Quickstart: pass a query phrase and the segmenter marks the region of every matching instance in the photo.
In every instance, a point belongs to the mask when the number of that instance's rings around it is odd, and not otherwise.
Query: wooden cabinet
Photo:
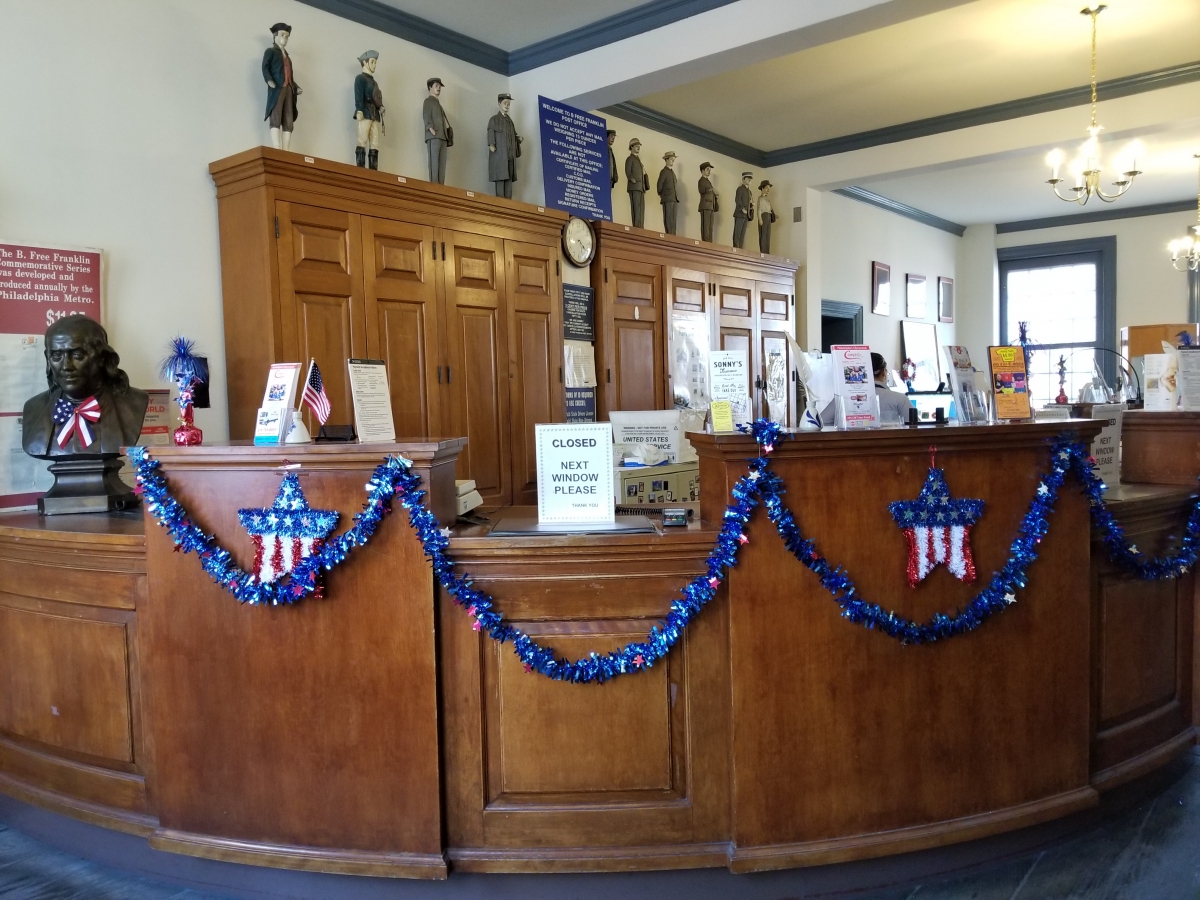
[[[704,335],[706,348],[744,351],[752,373],[752,409],[754,416],[768,416],[785,424],[795,424],[795,392],[791,377],[789,335],[795,335],[795,263],[779,257],[741,251],[674,236],[661,237],[641,229],[597,222],[598,248],[591,272],[597,299],[597,368],[601,419],[613,410],[669,408],[679,398],[685,403],[688,392],[672,362],[672,335],[682,327],[692,336]]]
[[[353,411],[345,361],[352,357],[379,358],[386,362],[398,439],[464,435],[469,441],[458,463],[458,477],[474,479],[487,505],[536,502],[533,424],[563,420],[560,232],[565,213],[266,148],[257,148],[210,165],[218,196],[231,439],[250,438],[268,366],[276,362],[317,360],[332,407],[330,424],[351,424]]]

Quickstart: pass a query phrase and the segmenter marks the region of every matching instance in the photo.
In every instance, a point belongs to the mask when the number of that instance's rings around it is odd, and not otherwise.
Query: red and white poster
[[[20,419],[25,401],[47,389],[43,340],[44,331],[53,322],[68,315],[84,315],[102,322],[102,290],[101,251],[93,249],[75,249],[0,242],[0,455],[0,508],[32,505],[53,481],[47,470],[47,462],[27,456],[22,449]]]

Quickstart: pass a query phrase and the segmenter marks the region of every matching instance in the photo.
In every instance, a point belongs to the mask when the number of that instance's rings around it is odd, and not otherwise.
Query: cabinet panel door
[[[439,240],[445,244],[443,271],[447,325],[447,369],[450,433],[469,439],[458,461],[457,478],[475,480],[486,505],[506,505],[512,502],[509,435],[509,375],[505,288],[505,266],[503,240],[449,231],[442,231]]]
[[[698,408],[706,408],[709,400],[706,383],[709,350],[713,348],[716,317],[716,282],[705,272],[666,266],[664,273],[666,289],[667,388],[674,406]]]
[[[793,289],[786,285],[759,283],[755,286],[758,297],[758,362],[754,372],[761,380],[761,387],[757,392],[760,405],[760,414],[786,426],[795,422],[795,387],[792,377],[789,335],[794,335],[794,307],[792,303]]]
[[[720,349],[741,352],[745,354],[750,374],[751,415],[756,418],[762,415],[761,396],[755,382],[761,366],[758,355],[758,340],[756,326],[756,308],[755,285],[751,280],[722,276],[717,279],[716,294]]]
[[[613,410],[661,409],[667,406],[664,371],[665,352],[662,327],[662,275],[660,266],[619,259],[605,259],[606,282],[600,313],[599,334],[603,339],[600,351],[603,373],[598,373],[604,390],[600,393],[604,400],[603,417]]]
[[[362,224],[368,356],[385,360],[397,438],[439,437],[445,430],[441,418],[442,397],[440,335],[442,328],[437,293],[438,267],[433,227],[365,217]]]
[[[366,354],[364,289],[361,268],[361,235],[358,215],[281,201],[276,204],[279,226],[280,300],[285,360],[300,361],[305,372],[308,359],[315,359],[320,367],[331,408],[329,424],[352,424],[353,410],[345,360]]]
[[[557,248],[508,241],[505,246],[508,322],[511,425],[510,434],[512,468],[513,504],[534,506],[537,502],[537,480],[534,424],[564,421],[565,413],[562,367],[562,313],[560,277],[556,269]]]

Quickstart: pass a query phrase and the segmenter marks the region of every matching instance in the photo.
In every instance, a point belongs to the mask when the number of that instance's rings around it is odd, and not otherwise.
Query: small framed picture
[[[890,315],[890,266],[880,262],[872,262],[872,300],[871,309],[873,313],[885,316]]]
[[[906,318],[924,319],[927,314],[926,278],[922,275],[908,274],[906,278]]]
[[[954,281],[950,278],[938,277],[938,318],[941,323],[954,323]]]

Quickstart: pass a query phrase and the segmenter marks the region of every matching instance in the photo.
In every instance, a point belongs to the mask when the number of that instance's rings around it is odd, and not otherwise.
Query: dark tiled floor
[[[190,890],[72,856],[0,823],[0,898],[7,900],[224,900],[228,896],[267,898],[302,897],[511,897],[525,900],[607,898],[634,900],[657,898],[719,898],[863,900],[1200,900],[1200,750],[1192,750],[1181,762],[1143,784],[1111,794],[1100,811],[1026,833],[1023,849],[1014,850],[1013,836],[975,844],[969,853],[951,850],[893,860],[752,876],[732,876],[724,872],[657,873],[619,876],[454,876],[440,884],[314,876],[227,867],[217,871],[229,894]],[[918,858],[923,869],[941,874],[916,880],[902,873]],[[1002,862],[978,864],[990,848]],[[974,867],[955,876],[950,873],[965,864]]]

